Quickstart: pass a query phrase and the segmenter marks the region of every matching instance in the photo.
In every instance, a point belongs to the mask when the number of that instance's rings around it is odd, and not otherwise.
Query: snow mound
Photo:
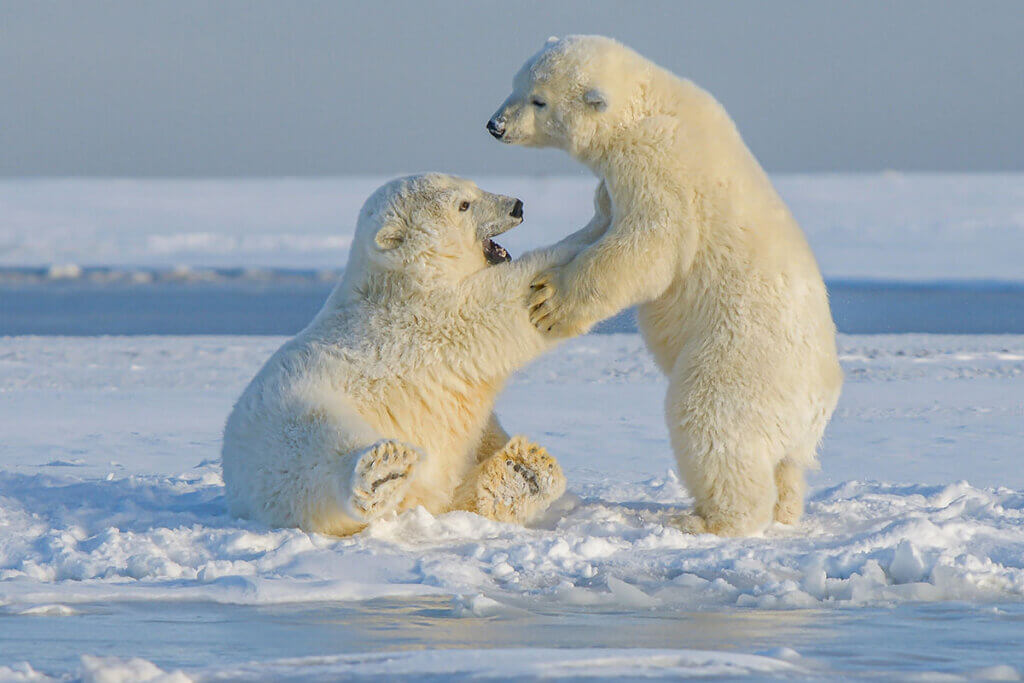
[[[777,525],[759,538],[735,539],[687,535],[671,526],[669,519],[690,502],[673,474],[634,484],[592,484],[564,497],[535,529],[497,523],[461,511],[435,517],[422,508],[382,518],[356,537],[340,539],[288,529],[267,529],[227,516],[217,465],[209,463],[186,475],[76,481],[49,475],[0,474],[0,520],[8,531],[0,542],[0,578],[7,612],[66,613],[69,604],[105,600],[172,599],[247,604],[369,599],[384,596],[438,593],[473,596],[454,600],[453,613],[482,615],[552,604],[627,607],[631,609],[745,607],[802,608],[830,605],[886,605],[909,601],[970,600],[1016,601],[1024,598],[1024,493],[1006,488],[981,489],[963,482],[946,486],[910,486],[854,481],[814,492],[799,529]]]
[[[99,657],[87,655],[83,655],[81,659],[80,680],[84,683],[188,683],[192,680],[179,671],[168,673],[164,671],[151,662],[141,658],[121,659],[114,657]]]

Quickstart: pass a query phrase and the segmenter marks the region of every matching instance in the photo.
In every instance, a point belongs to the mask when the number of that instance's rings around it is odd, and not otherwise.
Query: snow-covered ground
[[[52,276],[73,276],[78,265],[128,268],[225,267],[331,270],[343,267],[359,206],[384,178],[329,178],[325,179],[212,180],[0,180],[0,267],[52,267]],[[828,279],[948,280],[952,279],[1021,280],[1024,257],[1024,174],[978,175],[887,174],[780,176],[773,179],[806,232]],[[476,178],[482,187],[523,198],[527,221],[500,241],[514,253],[549,242],[587,223],[592,210],[593,179],[582,176],[545,178]],[[176,277],[190,276],[183,268]]]
[[[591,335],[571,341],[520,373],[500,400],[500,412],[509,429],[533,435],[562,460],[570,491],[546,519],[529,530],[495,523],[463,512],[435,517],[420,509],[384,518],[356,537],[341,539],[267,528],[227,517],[217,459],[221,425],[235,396],[281,339],[262,337],[7,338],[0,341],[0,662],[0,678],[21,674],[139,676],[180,668],[190,677],[206,680],[286,676],[461,675],[722,675],[781,676],[945,674],[988,677],[1024,673],[1024,470],[1020,461],[1024,418],[1024,336],[938,336],[841,337],[847,385],[813,479],[807,516],[799,528],[775,527],[759,538],[731,540],[681,534],[666,522],[690,501],[674,474],[660,409],[664,383],[636,335]],[[470,647],[459,655],[429,648]]]

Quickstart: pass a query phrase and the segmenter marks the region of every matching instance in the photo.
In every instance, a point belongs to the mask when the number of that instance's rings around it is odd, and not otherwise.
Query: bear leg
[[[488,459],[504,447],[509,442],[511,437],[505,431],[496,415],[492,412],[482,435],[476,450],[476,462],[481,463]]]
[[[802,516],[804,505],[804,497],[806,486],[804,474],[804,468],[789,459],[784,459],[775,466],[775,478],[777,490],[777,500],[774,510],[774,520],[784,524],[796,524]]]
[[[667,424],[681,477],[695,501],[694,511],[676,520],[678,527],[689,533],[710,533],[723,536],[744,536],[761,532],[771,524],[777,499],[775,465],[783,455],[772,450],[782,437],[765,431],[766,422],[758,412],[760,404],[756,388],[727,380],[731,377],[748,375],[736,369],[744,367],[734,347],[728,346],[716,353],[709,352],[699,357],[683,357],[672,370],[665,403]]]
[[[702,459],[701,467],[694,467],[693,463],[681,464],[684,481],[696,500],[694,513],[677,518],[676,523],[682,530],[692,533],[710,533],[722,536],[744,536],[760,532],[771,523],[777,497],[773,469],[765,456],[733,452]]]

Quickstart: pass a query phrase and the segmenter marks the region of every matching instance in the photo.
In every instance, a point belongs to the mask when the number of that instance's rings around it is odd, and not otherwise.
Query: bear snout
[[[523,203],[520,199],[516,199],[515,203],[509,215],[514,218],[521,219],[523,216]]]
[[[487,122],[486,127],[487,131],[494,137],[500,140],[503,136],[505,132],[505,125],[504,121],[497,118],[492,118]]]

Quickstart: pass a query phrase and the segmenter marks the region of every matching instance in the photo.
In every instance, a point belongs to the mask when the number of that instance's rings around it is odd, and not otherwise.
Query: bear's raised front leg
[[[611,224],[612,218],[612,206],[605,182],[601,180],[595,192],[594,203],[595,214],[585,227],[570,235],[544,250],[551,253],[554,262],[563,265],[576,257],[579,252],[595,243],[606,233]]]
[[[558,462],[541,447],[521,435],[513,438],[499,451],[478,465],[456,493],[453,509],[467,510],[496,521],[524,524],[537,517],[564,493],[567,483]]]
[[[531,292],[527,302],[530,313],[530,322],[539,330],[558,338],[576,336],[585,333],[590,326],[598,320],[586,315],[582,308],[582,304],[573,298],[567,284],[563,281],[562,274],[564,267],[556,267],[539,274],[531,283]]]
[[[539,330],[558,338],[582,334],[594,324],[632,305],[652,300],[661,295],[681,272],[688,270],[695,251],[695,241],[687,231],[666,220],[658,221],[643,217],[646,213],[641,211],[635,216],[624,218],[613,226],[596,242],[585,248],[569,263],[543,271],[533,278],[528,303],[530,322]]]
[[[346,456],[354,459],[347,492],[343,492],[342,501],[347,513],[355,519],[367,522],[396,508],[406,494],[416,467],[422,456],[420,452],[411,446],[395,440],[384,440]]]

